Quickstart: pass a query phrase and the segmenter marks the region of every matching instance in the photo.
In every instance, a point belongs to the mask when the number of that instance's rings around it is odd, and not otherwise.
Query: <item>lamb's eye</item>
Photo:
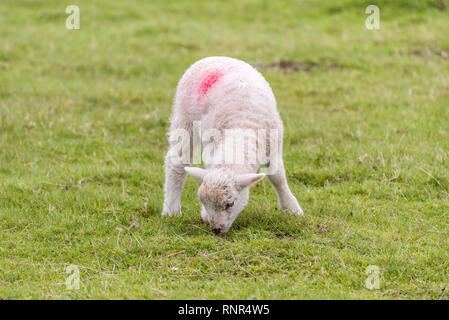
[[[234,206],[235,200],[234,202],[228,203],[226,205],[226,209],[228,209]]]

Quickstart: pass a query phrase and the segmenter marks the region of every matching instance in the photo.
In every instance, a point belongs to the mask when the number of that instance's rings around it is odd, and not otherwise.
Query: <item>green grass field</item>
[[[58,1],[0,1],[0,299],[217,299],[449,299],[449,0],[379,1],[150,1]],[[161,216],[163,193],[163,160],[168,147],[166,135],[176,84],[186,68],[201,57],[223,55],[242,59],[259,68],[273,88],[285,126],[284,154],[290,186],[307,215],[302,220],[278,209],[274,190],[266,180],[252,189],[250,201],[225,237],[215,237],[201,221],[197,196],[198,182],[189,177],[183,194],[183,216],[169,218]],[[380,6],[380,31],[365,29],[365,7],[371,3]],[[67,30],[65,8],[72,3],[80,6],[81,29]],[[81,274],[79,291],[66,288],[67,266],[77,265]],[[365,285],[369,265],[379,266],[380,289],[370,291]]]

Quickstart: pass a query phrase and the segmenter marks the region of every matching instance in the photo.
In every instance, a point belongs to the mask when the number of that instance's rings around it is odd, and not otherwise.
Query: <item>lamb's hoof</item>
[[[284,211],[289,212],[298,216],[304,216],[304,213],[302,209],[295,198],[293,198],[291,199],[282,205],[281,206],[283,210]]]
[[[205,209],[203,208],[205,207],[202,207],[201,212],[201,217],[203,221],[206,225],[210,225],[209,217]]]
[[[202,216],[202,219],[203,223],[209,226],[210,224],[209,220],[207,218],[203,218]]]
[[[165,216],[170,216],[181,215],[181,209],[173,210],[168,209],[164,208],[162,212],[162,215]]]
[[[298,206],[298,208],[290,209],[284,209],[284,211],[286,211],[301,217],[304,216],[304,213],[302,209]]]

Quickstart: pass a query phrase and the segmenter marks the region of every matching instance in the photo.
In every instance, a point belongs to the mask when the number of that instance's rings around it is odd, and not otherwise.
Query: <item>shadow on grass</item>
[[[219,238],[230,240],[235,240],[243,238],[254,237],[254,236],[268,238],[296,238],[303,237],[308,233],[313,232],[314,226],[309,217],[300,217],[286,212],[276,211],[265,212],[262,210],[244,210],[238,217],[228,232]],[[209,226],[202,221],[199,215],[194,217],[189,214],[180,216],[162,218],[165,225],[164,230],[168,232],[173,232],[184,236],[195,237],[203,236],[216,237],[211,230]]]

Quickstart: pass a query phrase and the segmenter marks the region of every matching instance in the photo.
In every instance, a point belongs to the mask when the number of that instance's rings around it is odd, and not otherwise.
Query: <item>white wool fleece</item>
[[[201,215],[204,221],[210,225],[215,234],[222,234],[228,231],[237,216],[247,204],[250,186],[264,178],[265,174],[257,174],[257,170],[264,165],[268,165],[272,170],[268,172],[268,178],[276,189],[281,209],[303,216],[303,212],[288,186],[282,159],[283,124],[277,109],[276,101],[270,86],[259,72],[243,61],[226,57],[209,57],[198,61],[185,72],[178,84],[174,102],[169,137],[171,148],[178,144],[178,130],[183,130],[193,139],[193,123],[200,123],[202,133],[208,132],[217,133],[220,138],[211,139],[202,137],[204,150],[213,145],[213,156],[206,163],[206,169],[186,167],[192,163],[192,155],[182,163],[172,161],[173,151],[168,151],[165,163],[166,178],[164,190],[165,194],[163,215],[181,214],[181,193],[187,173],[202,182],[199,191],[199,197],[202,204]],[[248,144],[244,150],[238,149],[229,141],[239,141],[242,137],[242,132],[234,129],[245,130],[247,139],[257,140],[258,134],[266,138],[262,143]],[[249,161],[250,155],[258,154],[258,149],[262,144],[270,158],[254,157],[254,161]],[[233,161],[223,161],[228,154],[234,155]],[[240,156],[244,158],[244,163],[234,160]],[[193,152],[189,141],[187,147]],[[267,137],[273,132],[273,137]]]

